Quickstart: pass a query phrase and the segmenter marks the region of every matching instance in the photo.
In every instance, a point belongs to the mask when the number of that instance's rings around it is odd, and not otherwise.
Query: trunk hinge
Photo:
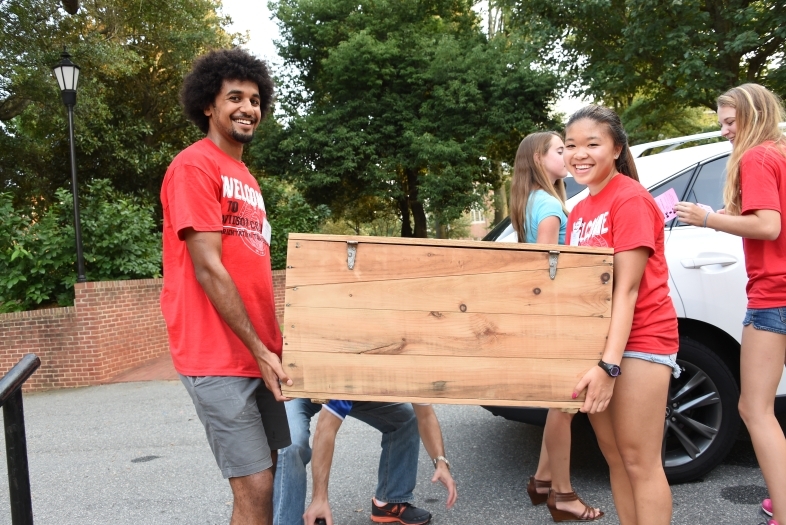
[[[347,241],[347,266],[349,270],[353,270],[355,264],[357,251],[358,241]]]
[[[557,270],[558,260],[560,252],[556,250],[551,250],[548,257],[549,263],[549,275],[551,280],[555,280]]]

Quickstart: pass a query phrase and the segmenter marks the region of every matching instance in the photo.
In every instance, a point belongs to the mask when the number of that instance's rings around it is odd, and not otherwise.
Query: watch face
[[[617,378],[621,373],[621,368],[617,365],[606,363],[602,360],[598,364],[610,377]]]

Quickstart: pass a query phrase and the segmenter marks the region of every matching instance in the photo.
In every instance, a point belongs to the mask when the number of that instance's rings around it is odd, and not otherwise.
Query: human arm
[[[536,242],[540,244],[559,244],[559,235],[561,222],[559,217],[555,216],[550,216],[541,220],[538,226]]]
[[[330,471],[334,452],[336,436],[343,420],[323,407],[320,413],[314,435],[312,449],[312,473],[313,481],[312,500],[303,517],[305,525],[314,525],[317,518],[325,518],[327,525],[333,525],[333,520],[328,498],[328,487]]]
[[[695,226],[703,226],[734,235],[751,239],[766,240],[776,240],[780,234],[781,228],[781,217],[778,211],[765,209],[759,210],[754,210],[750,213],[736,216],[724,213],[710,212],[692,203],[686,202],[679,202],[674,206],[674,210],[681,222]]]
[[[291,386],[293,384],[284,371],[278,356],[267,349],[258,336],[249,318],[248,314],[235,284],[222,262],[222,244],[220,232],[199,232],[187,227],[182,233],[194,266],[196,279],[223,320],[251,352],[259,367],[266,386],[279,402],[287,399],[282,395],[279,380]]]
[[[646,247],[641,247],[614,254],[614,287],[612,293],[612,308],[610,325],[602,360],[608,363],[620,364],[630,333],[641,280],[649,257],[650,249]],[[591,413],[601,412],[606,409],[613,393],[615,379],[611,377],[599,366],[593,366],[583,377],[574,389],[573,398],[586,388],[587,394],[581,411]]]
[[[418,429],[424,446],[432,461],[439,456],[445,456],[444,443],[440,425],[432,405],[425,405],[413,404],[413,408],[415,412],[418,422]],[[454,504],[457,498],[457,492],[455,482],[446,463],[441,460],[437,462],[434,476],[432,478],[432,483],[439,481],[445,486],[448,492],[448,496],[446,506],[450,509]]]

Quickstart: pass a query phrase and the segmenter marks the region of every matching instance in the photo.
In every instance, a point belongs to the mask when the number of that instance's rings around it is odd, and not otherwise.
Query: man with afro
[[[228,479],[235,498],[231,524],[271,524],[273,477],[278,450],[290,445],[290,433],[280,383],[292,384],[281,366],[282,337],[275,314],[270,255],[271,230],[258,184],[241,160],[244,145],[251,141],[258,126],[268,112],[273,96],[273,85],[266,64],[240,49],[212,51],[196,60],[183,85],[180,98],[186,114],[207,136],[176,155],[165,175],[160,195],[164,214],[163,249],[164,282],[161,299],[173,362],[204,426],[209,443],[224,478]]]

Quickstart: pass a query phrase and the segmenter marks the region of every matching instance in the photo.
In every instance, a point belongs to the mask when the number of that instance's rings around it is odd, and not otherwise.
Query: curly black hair
[[[228,49],[212,51],[196,59],[191,70],[185,77],[180,93],[180,100],[188,119],[195,123],[206,135],[209,128],[209,118],[204,114],[204,110],[215,102],[215,98],[220,92],[224,80],[253,81],[259,86],[260,106],[263,120],[268,112],[274,95],[274,85],[265,62],[257,58],[240,48]]]

